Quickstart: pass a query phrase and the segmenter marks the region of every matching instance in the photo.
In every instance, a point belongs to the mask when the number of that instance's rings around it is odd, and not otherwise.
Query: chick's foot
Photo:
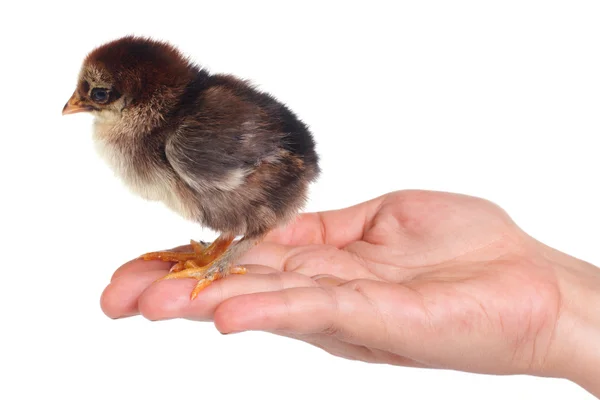
[[[192,240],[190,242],[193,252],[187,252],[163,251],[143,254],[140,258],[144,260],[157,260],[176,263],[171,268],[169,272],[178,272],[192,268],[198,269],[206,266],[212,263],[226,251],[233,241],[234,236],[220,236],[210,245]]]
[[[191,300],[194,300],[201,291],[212,283],[212,282],[231,274],[246,274],[246,268],[230,264],[222,267],[218,264],[223,264],[216,259],[214,262],[203,267],[189,267],[179,271],[171,272],[157,281],[172,279],[176,279],[193,278],[198,280],[198,282],[191,294]]]

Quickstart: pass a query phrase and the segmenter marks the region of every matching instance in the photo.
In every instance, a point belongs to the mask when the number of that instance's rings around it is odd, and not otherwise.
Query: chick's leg
[[[209,245],[191,240],[191,246],[194,252],[181,252],[167,251],[147,253],[139,257],[144,260],[158,260],[177,263],[171,268],[170,272],[178,272],[190,268],[197,268],[205,266],[209,264],[225,252],[234,240],[234,235],[222,235]]]
[[[191,295],[191,300],[195,299],[200,292],[214,281],[225,277],[231,274],[245,274],[247,270],[243,267],[235,266],[234,262],[262,239],[262,236],[245,236],[238,242],[226,249],[221,255],[216,257],[213,261],[203,266],[193,267],[189,267],[183,270],[170,273],[159,280],[189,278],[193,278],[199,280]]]

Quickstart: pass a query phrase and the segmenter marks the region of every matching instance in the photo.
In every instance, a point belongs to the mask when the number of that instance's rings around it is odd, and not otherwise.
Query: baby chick
[[[234,264],[241,255],[263,239],[269,231],[293,218],[305,204],[309,184],[318,178],[320,170],[313,137],[306,125],[289,109],[270,95],[259,91],[246,82],[229,75],[211,74],[192,62],[170,44],[146,38],[127,36],[100,46],[87,55],[81,68],[76,89],[62,111],[63,115],[89,111],[94,117],[93,139],[100,155],[133,192],[149,200],[160,201],[183,217],[219,232],[219,236],[209,247],[191,240],[193,252],[153,252],[141,256],[146,260],[163,260],[177,263],[163,279],[196,278],[198,282],[191,296],[193,300],[205,286],[232,273],[246,273],[245,269]],[[235,236],[243,237],[234,243]]]

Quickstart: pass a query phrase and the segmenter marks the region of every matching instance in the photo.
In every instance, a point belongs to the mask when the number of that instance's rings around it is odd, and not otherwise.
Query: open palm
[[[116,271],[102,298],[103,310],[112,318],[139,314],[151,319],[186,318],[198,320],[213,320],[221,332],[262,330],[306,341],[339,356],[367,361],[413,366],[454,369],[485,373],[542,373],[551,352],[561,301],[556,275],[551,263],[546,260],[541,245],[517,227],[501,208],[485,200],[456,194],[422,191],[399,191],[341,210],[301,215],[296,222],[271,234],[266,241],[249,252],[240,262],[248,267],[249,274],[229,277],[210,285],[193,302],[188,298],[195,281],[181,280],[155,282],[172,264],[161,262],[131,261]]]

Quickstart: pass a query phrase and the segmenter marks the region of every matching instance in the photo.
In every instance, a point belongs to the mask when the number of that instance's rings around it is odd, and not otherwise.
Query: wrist
[[[563,378],[570,380],[586,389],[596,396],[600,396],[600,268],[552,249],[546,248],[545,254],[555,269],[561,294],[561,308],[554,335],[554,339],[551,350],[548,354],[545,373],[551,376]]]

